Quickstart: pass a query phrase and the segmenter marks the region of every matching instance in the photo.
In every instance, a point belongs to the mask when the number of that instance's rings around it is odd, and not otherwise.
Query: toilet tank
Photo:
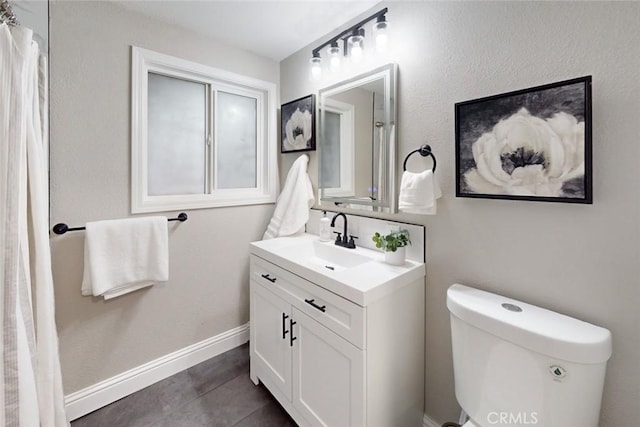
[[[456,399],[475,425],[482,426],[598,427],[598,423],[606,366],[612,350],[611,335],[608,330],[546,309],[454,283],[447,291],[447,306],[450,312]]]

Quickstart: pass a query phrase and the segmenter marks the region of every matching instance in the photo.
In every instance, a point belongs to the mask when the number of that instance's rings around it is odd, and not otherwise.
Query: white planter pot
[[[404,265],[406,260],[406,247],[400,247],[394,252],[385,252],[385,262],[391,265]]]

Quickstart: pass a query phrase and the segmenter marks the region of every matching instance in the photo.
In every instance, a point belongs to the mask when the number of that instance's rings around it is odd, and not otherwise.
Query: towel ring
[[[436,170],[436,158],[432,152],[430,146],[426,144],[424,144],[419,148],[409,153],[406,157],[403,164],[403,170],[406,171],[406,165],[409,158],[409,157],[415,153],[418,153],[423,157],[431,156],[433,162],[433,166],[432,171],[435,172]]]

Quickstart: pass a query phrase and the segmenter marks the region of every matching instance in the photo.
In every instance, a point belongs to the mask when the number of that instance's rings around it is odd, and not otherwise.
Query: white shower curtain
[[[0,426],[14,427],[67,426],[64,405],[54,313],[53,285],[48,237],[48,186],[46,154],[46,66],[29,29],[0,24],[0,276],[2,283],[0,290],[0,318],[2,322],[2,339],[0,343]]]

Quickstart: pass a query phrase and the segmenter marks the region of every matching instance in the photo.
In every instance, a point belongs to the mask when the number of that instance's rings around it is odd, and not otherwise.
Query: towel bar
[[[67,224],[63,223],[59,223],[55,225],[52,229],[54,233],[60,235],[64,234],[69,231],[77,231],[86,229],[86,227],[78,227],[70,228]],[[168,218],[167,220],[168,222],[173,221],[178,221],[183,222],[187,221],[188,217],[187,213],[182,212],[175,218]]]
[[[426,144],[424,144],[419,148],[409,153],[406,157],[403,164],[403,170],[406,171],[406,165],[408,160],[411,155],[415,153],[419,153],[422,157],[430,156],[431,157],[433,162],[433,166],[432,171],[435,172],[436,168],[436,159],[434,155],[431,150],[430,146]]]

